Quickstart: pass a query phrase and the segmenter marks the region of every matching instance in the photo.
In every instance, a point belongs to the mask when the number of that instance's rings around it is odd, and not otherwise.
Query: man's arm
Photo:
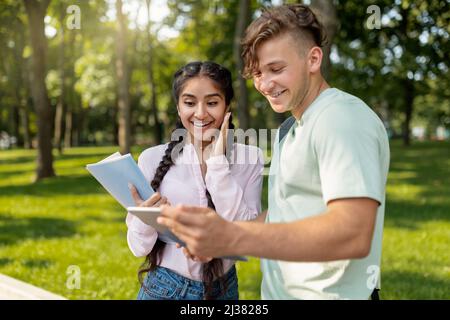
[[[327,261],[343,259],[361,258],[369,254],[375,225],[378,202],[368,198],[337,199],[329,202],[327,211],[320,215],[313,217],[288,223],[272,223],[268,224],[255,221],[241,222],[243,221],[227,222],[221,218],[213,211],[206,208],[184,207],[165,207],[160,221],[167,226],[186,243],[189,250],[193,255],[205,256],[248,255],[278,260],[293,261]]]
[[[231,229],[236,239],[229,244],[238,250],[235,254],[257,256],[272,259],[290,261],[327,261],[345,259],[361,258],[367,256],[370,250],[376,218],[378,203],[374,200],[366,198],[342,199],[330,202],[327,211],[317,216],[289,223],[262,224],[237,222]]]
[[[250,220],[253,222],[257,222],[264,223],[267,215],[267,211],[268,210],[264,211],[255,218],[256,219]]]

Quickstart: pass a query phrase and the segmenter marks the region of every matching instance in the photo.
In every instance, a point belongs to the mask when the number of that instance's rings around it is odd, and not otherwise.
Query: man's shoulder
[[[381,120],[378,116],[363,100],[358,97],[344,91],[337,89],[335,89],[332,95],[327,99],[317,115],[315,121],[315,126],[326,128],[332,128],[341,127],[349,129],[373,125],[379,126],[378,125],[382,124]]]

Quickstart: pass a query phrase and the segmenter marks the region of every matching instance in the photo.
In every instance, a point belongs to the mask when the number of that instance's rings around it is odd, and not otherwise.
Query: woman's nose
[[[195,111],[194,115],[196,118],[201,120],[201,119],[205,118],[206,114],[206,109],[203,103],[198,103]]]

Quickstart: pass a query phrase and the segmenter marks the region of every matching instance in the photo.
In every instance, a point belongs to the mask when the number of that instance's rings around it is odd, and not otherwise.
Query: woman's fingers
[[[155,192],[151,197],[144,201],[140,196],[135,186],[130,183],[128,185],[133,199],[136,205],[142,207],[149,207],[158,206],[162,204],[166,204],[167,202],[167,198],[165,197],[161,197],[160,193],[159,192]]]
[[[152,196],[142,203],[140,206],[145,207],[152,207],[156,206],[156,205],[161,199],[162,198],[159,192],[155,192]]]
[[[225,150],[225,144],[227,136],[227,130],[229,126],[229,120],[231,113],[232,112],[228,112],[224,117],[223,123],[222,123],[219,135],[217,137],[215,140],[214,151],[214,155],[219,155],[224,154]]]
[[[163,196],[164,197],[162,197],[151,206],[155,207],[159,207],[165,204],[168,204],[167,198]]]
[[[143,201],[139,195],[135,186],[130,183],[129,182],[128,186],[130,190],[131,194],[132,197],[136,205],[139,206],[143,203]]]

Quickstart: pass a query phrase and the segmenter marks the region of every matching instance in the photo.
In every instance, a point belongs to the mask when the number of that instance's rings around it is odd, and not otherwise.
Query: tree
[[[65,87],[65,81],[66,77],[65,72],[65,35],[64,28],[65,6],[63,2],[60,2],[59,7],[60,38],[59,51],[59,65],[60,87],[60,94],[57,105],[56,109],[54,131],[54,137],[55,145],[61,155],[62,151],[62,141],[64,133],[63,130],[65,120],[66,106],[65,96],[66,92]]]
[[[120,151],[123,154],[130,152],[130,127],[131,123],[130,110],[129,83],[129,73],[126,54],[127,44],[127,35],[126,28],[127,30],[126,18],[122,11],[122,0],[116,0],[116,9],[118,26],[117,29],[116,58],[116,71],[118,86],[118,97],[117,101],[118,107],[118,116],[119,130],[118,134]]]
[[[241,75],[244,65],[243,60],[241,54],[242,49],[241,42],[245,32],[245,29],[248,23],[250,12],[250,0],[239,0],[239,4],[238,17],[236,21],[236,27],[234,37],[233,53],[234,61],[236,66],[238,82],[237,99],[238,99],[237,106],[238,115],[239,123],[240,127],[244,130],[248,129],[250,125],[249,113],[248,98],[248,91],[246,81]]]
[[[32,65],[33,81],[31,89],[34,103],[37,115],[38,139],[38,154],[37,161],[36,180],[54,176],[52,148],[52,131],[50,125],[53,121],[45,80],[46,74],[46,65],[47,43],[45,32],[44,18],[50,1],[46,0],[41,1],[35,0],[24,0],[25,7],[27,12],[29,29],[32,51]]]
[[[146,34],[147,32],[148,50],[148,76],[150,85],[151,103],[150,101],[151,108],[151,112],[153,119],[155,136],[157,143],[161,143],[163,139],[162,125],[160,121],[158,116],[157,99],[157,92],[154,74],[155,59],[156,55],[155,55],[153,47],[154,47],[151,32],[150,8],[151,4],[151,0],[146,0],[147,12],[147,27]]]
[[[331,66],[330,57],[331,47],[333,43],[334,37],[338,29],[338,19],[336,13],[336,9],[332,0],[311,0],[311,6],[312,10],[318,15],[318,18],[324,27],[326,34],[326,42],[323,48],[323,58],[321,68],[322,74],[328,81],[330,76],[331,70]]]
[[[396,114],[401,122],[402,138],[405,145],[410,144],[411,122],[414,117],[417,98],[428,94],[432,82],[427,81],[440,78],[448,85],[449,54],[450,50],[448,40],[449,36],[448,23],[449,2],[437,0],[429,1],[404,1],[396,4],[386,0],[378,2],[376,7],[380,12],[380,27],[373,27],[369,22],[369,15],[366,10],[373,4],[370,0],[357,3],[346,1],[340,1],[337,7],[342,29],[336,36],[337,53],[339,62],[335,65],[336,69],[333,79],[343,88],[363,98],[371,105],[388,105],[390,114]],[[442,103],[431,107],[439,108]]]

